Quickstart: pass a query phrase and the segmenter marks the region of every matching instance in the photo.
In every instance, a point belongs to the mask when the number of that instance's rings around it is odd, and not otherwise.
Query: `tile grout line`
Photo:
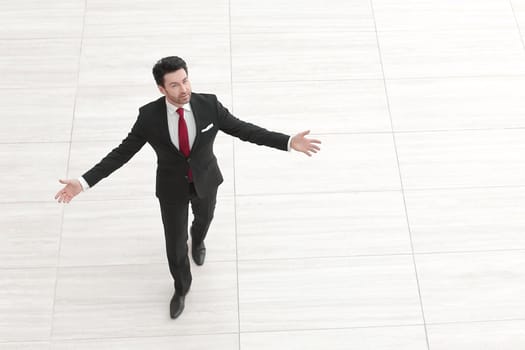
[[[84,0],[84,10],[82,18],[82,30],[80,36],[80,44],[77,65],[77,76],[76,87],[74,97],[73,109],[70,132],[67,162],[66,169],[66,180],[69,176],[69,171],[71,156],[72,141],[74,128],[75,117],[79,88],[80,69],[84,36],[86,14],[87,10],[87,0]],[[64,223],[65,209],[65,204],[62,205],[60,228],[56,266],[55,283],[53,297],[53,302],[51,314],[51,321],[49,337],[49,341],[51,344],[53,337],[57,294],[60,265],[60,260],[62,244],[62,239]]]
[[[525,126],[516,126],[508,127],[503,126],[499,127],[471,128],[443,129],[431,129],[409,130],[365,130],[325,132],[320,132],[311,135],[328,136],[339,136],[362,135],[380,135],[403,134],[414,134],[437,133],[458,133],[481,132],[514,131],[520,131],[525,130]],[[29,145],[52,144],[69,144],[73,141],[57,141],[22,141],[4,142],[0,141],[0,145]],[[74,142],[76,143],[92,143],[94,144],[102,142],[121,142],[120,137],[115,139],[89,139],[83,140],[81,139]]]
[[[116,337],[111,336],[107,337],[87,337],[57,338],[54,342],[38,339],[29,339],[21,341],[0,341],[0,345],[4,345],[26,343],[52,343],[88,342],[111,341],[117,340],[140,339],[152,339],[179,338],[212,335],[233,335],[238,333],[234,331],[230,332],[226,331],[225,332],[199,333],[201,332],[180,334],[145,335],[141,335]],[[339,327],[307,328],[299,328],[280,330],[263,329],[259,330],[250,330],[244,332],[248,334],[268,334],[291,333],[298,333],[314,331],[335,331],[369,329],[396,328],[418,327],[423,325],[416,323],[409,323],[405,324],[386,324],[359,326]],[[485,319],[466,321],[434,322],[427,323],[428,325],[435,326],[460,325],[465,325],[491,323],[520,322],[525,321],[525,318],[502,318],[500,319]]]
[[[525,49],[525,41],[524,41],[520,26],[513,4],[512,0],[509,0],[509,2],[513,15],[518,32],[523,48]]]
[[[482,74],[460,75],[413,76],[391,77],[388,79],[391,81],[410,81],[427,80],[472,79],[494,79],[513,78],[520,79],[525,78],[525,73],[519,73],[517,74]],[[347,82],[374,81],[380,82],[384,80],[380,76],[379,78],[371,77],[355,77],[353,78],[341,78],[319,79],[308,79],[264,80],[250,80],[238,81],[237,84],[242,85],[256,85],[254,84],[270,85],[294,83],[318,83]],[[89,88],[95,88],[102,87],[106,88],[113,87],[119,87],[121,86],[110,83],[100,85],[88,83],[84,85]],[[22,85],[17,86],[0,86],[0,90],[27,90],[29,87]],[[131,82],[126,86],[138,87],[147,85],[143,83]],[[52,86],[52,88],[63,89],[72,88],[75,86],[65,85]],[[36,85],[31,85],[35,88],[42,88],[42,86]],[[208,56],[201,56],[204,57],[208,58]]]
[[[241,332],[240,301],[239,274],[238,244],[237,207],[236,175],[235,166],[235,140],[232,138],[232,151],[233,195],[234,217],[235,243],[235,256],[236,276],[237,298],[237,326],[238,350],[241,350]],[[234,103],[233,72],[233,55],[232,32],[231,7],[231,0],[228,0],[228,16],[229,34],[228,32],[229,40],[229,51],[230,73],[230,84],[231,106],[232,113],[234,113]]]
[[[316,256],[278,257],[253,258],[237,259],[222,259],[207,261],[212,264],[231,263],[240,262],[275,262],[307,261],[314,260],[318,261],[359,259],[380,258],[385,258],[405,256],[412,256],[412,252],[401,252],[395,253],[359,254]],[[431,251],[425,251],[418,253],[413,254],[419,256],[446,255],[469,255],[493,253],[525,253],[525,247],[523,248],[480,249],[474,250],[453,250]],[[144,266],[165,265],[161,262],[126,262],[124,263],[86,264],[68,265],[61,266],[62,269],[84,269],[89,268],[93,269],[114,268],[129,266],[133,266],[137,267]],[[44,270],[52,268],[54,266],[23,265],[25,266],[6,266],[0,267],[0,271],[17,270]]]
[[[259,193],[245,193],[227,194],[221,195],[221,198],[230,198],[234,197],[238,198],[286,196],[316,196],[323,195],[346,194],[361,194],[384,193],[390,193],[401,192],[401,189],[390,188],[378,189],[363,188],[362,189],[335,190],[304,192],[281,192]],[[418,192],[469,191],[476,190],[500,190],[521,189],[525,188],[525,183],[523,184],[499,185],[442,187],[423,187],[403,189],[405,193],[409,192],[413,193]],[[117,197],[105,199],[80,199],[79,203],[114,202],[133,202],[150,200],[152,196],[143,196],[141,197]],[[0,201],[0,206],[14,204],[40,204],[49,203],[49,200],[19,201]]]
[[[271,36],[284,35],[318,34],[321,36],[328,36],[333,34],[333,30],[327,29],[323,30],[315,29],[309,30],[304,29],[300,30],[294,30],[266,31],[238,32],[206,31],[196,33],[193,31],[183,32],[182,34],[192,34],[197,36],[212,35],[219,37],[224,35],[244,37]],[[54,36],[24,37],[0,37],[0,41],[23,41],[70,40],[75,39],[75,37],[63,35],[56,35]],[[336,32],[342,34],[355,34],[370,33],[372,34],[377,32],[391,34],[405,33],[415,31],[412,29],[391,29],[378,31],[370,29],[343,29]],[[503,32],[507,28],[497,28],[493,29],[479,28],[443,28],[439,29],[431,29],[432,32],[449,33],[455,33],[459,31],[464,32],[476,32],[480,30],[489,31],[498,31]],[[135,34],[92,34],[83,36],[87,39],[127,39],[134,38]],[[144,34],[143,37],[148,38],[156,37],[156,34]]]
[[[396,140],[396,135],[394,132],[394,127],[390,104],[384,67],[383,59],[377,26],[377,22],[374,7],[373,0],[370,0],[370,6],[374,23],[378,53],[383,79],[385,97],[392,133],[392,137],[398,170],[398,171],[405,214],[411,249],[411,253],[419,300],[421,313],[425,335],[425,339],[428,350],[430,350],[430,344],[422,297],[421,289],[415,255],[414,246],[407,206],[400,163]]]

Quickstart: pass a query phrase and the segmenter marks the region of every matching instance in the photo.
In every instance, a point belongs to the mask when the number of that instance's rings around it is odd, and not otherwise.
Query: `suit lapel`
[[[185,158],[183,154],[175,146],[172,142],[169,132],[167,108],[165,98],[160,98],[158,101],[156,117],[158,118],[158,123],[161,134],[162,141],[169,145],[170,149],[175,152],[181,157]]]
[[[169,133],[168,119],[167,112],[167,108],[165,98],[158,99],[157,112],[159,127],[163,141],[167,143],[171,148],[174,151],[180,156],[185,158],[183,154],[179,150],[172,142]],[[196,135],[192,147],[190,151],[190,155],[196,147],[200,139],[201,130],[206,126],[206,121],[201,116],[199,103],[194,101],[193,96],[190,101],[190,104],[192,111],[193,116],[195,120],[196,130]]]
[[[199,107],[199,104],[195,102],[195,99],[193,99],[194,94],[192,94],[192,99],[190,100],[190,104],[195,121],[196,129],[196,134],[195,139],[193,143],[193,145],[190,151],[190,155],[196,147],[200,139],[200,137],[201,131],[204,126],[202,125],[206,122],[201,118]]]

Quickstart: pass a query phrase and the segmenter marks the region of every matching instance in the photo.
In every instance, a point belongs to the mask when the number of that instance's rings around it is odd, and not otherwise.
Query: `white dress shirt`
[[[178,108],[170,103],[166,99],[168,125],[170,138],[174,146],[179,150],[179,135],[178,130],[179,114],[176,112]],[[194,116],[189,103],[182,106],[184,110],[184,117],[187,126],[190,149],[190,151],[192,147],[196,136],[196,124]]]

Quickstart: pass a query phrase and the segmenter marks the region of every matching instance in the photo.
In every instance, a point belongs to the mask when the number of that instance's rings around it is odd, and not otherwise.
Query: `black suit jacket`
[[[270,131],[247,122],[242,121],[231,115],[227,109],[220,104],[215,95],[192,93],[190,104],[195,118],[196,126],[196,136],[188,159],[172,144],[169,134],[165,97],[160,98],[140,108],[138,117],[127,137],[94,167],[85,173],[83,177],[91,187],[130,160],[142,147],[147,142],[152,146],[157,155],[156,195],[160,200],[165,201],[182,196],[187,196],[189,189],[187,178],[188,167],[191,167],[195,189],[199,197],[204,197],[216,190],[223,180],[216,158],[213,152],[213,145],[216,135],[219,130],[243,140],[283,150],[287,149],[289,136],[284,134]]]

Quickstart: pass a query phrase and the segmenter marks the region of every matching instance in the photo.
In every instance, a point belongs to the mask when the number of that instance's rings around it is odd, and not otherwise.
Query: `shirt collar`
[[[176,113],[176,112],[179,107],[176,106],[172,104],[166,99],[165,100],[167,108],[170,113]],[[191,106],[190,103],[186,103],[188,104],[184,104],[182,107],[185,111],[192,112]]]

